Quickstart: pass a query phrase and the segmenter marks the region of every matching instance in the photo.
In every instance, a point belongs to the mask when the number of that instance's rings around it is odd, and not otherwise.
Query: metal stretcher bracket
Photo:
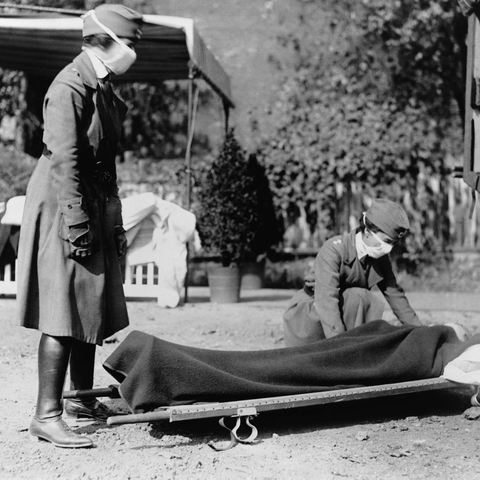
[[[226,447],[222,447],[210,441],[208,445],[216,451],[223,451],[231,449],[238,443],[249,444],[254,442],[258,435],[258,430],[250,421],[253,417],[257,415],[256,409],[252,407],[247,408],[240,408],[237,415],[233,415],[231,418],[236,418],[235,428],[231,429],[225,424],[225,417],[220,418],[219,423],[222,427],[229,431],[230,435],[230,442]],[[245,425],[250,429],[250,435],[245,438],[241,438],[238,432],[242,424],[242,419],[245,419]]]

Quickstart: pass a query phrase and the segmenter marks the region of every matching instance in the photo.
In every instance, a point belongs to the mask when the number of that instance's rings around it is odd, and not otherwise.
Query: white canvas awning
[[[189,79],[190,65],[194,67],[195,73],[205,79],[222,98],[228,107],[233,106],[229,77],[196,31],[193,19],[178,17],[154,15],[144,15],[144,23],[141,40],[136,48],[138,58],[132,68],[117,79],[123,81],[148,81]],[[70,16],[43,13],[30,15],[0,14],[0,67],[53,77],[81,51],[82,39],[82,19],[78,16]]]

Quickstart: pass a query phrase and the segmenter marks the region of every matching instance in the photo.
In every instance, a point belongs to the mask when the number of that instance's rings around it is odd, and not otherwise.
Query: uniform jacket
[[[114,240],[114,226],[122,225],[121,208],[116,181],[115,157],[126,107],[116,96],[110,103],[100,87],[88,54],[82,52],[56,76],[47,93],[44,102],[44,152],[29,182],[21,230],[18,257],[18,302],[20,324],[54,336],[69,336],[85,342],[101,344],[103,340],[128,324],[120,266]],[[87,221],[93,234],[92,255],[84,259],[70,258],[69,227]]]
[[[356,229],[349,233],[331,238],[324,243],[316,257],[313,269],[306,278],[307,286],[314,277],[314,303],[316,313],[320,319],[326,338],[331,337],[346,330],[342,318],[342,294],[346,289],[354,287],[364,288],[369,290],[376,284],[383,294],[397,318],[404,324],[422,325],[410,305],[403,290],[397,283],[388,254],[376,260],[369,257],[365,268],[358,258],[355,243]]]

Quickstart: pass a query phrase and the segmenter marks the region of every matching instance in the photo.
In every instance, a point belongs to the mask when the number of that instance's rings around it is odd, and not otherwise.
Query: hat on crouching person
[[[370,207],[365,213],[365,218],[393,240],[397,240],[404,236],[410,229],[410,224],[407,214],[401,205],[387,199],[374,199]]]

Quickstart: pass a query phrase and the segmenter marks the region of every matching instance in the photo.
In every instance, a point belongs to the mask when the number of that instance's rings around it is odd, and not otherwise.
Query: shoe
[[[45,419],[40,419],[34,415],[29,430],[31,435],[38,437],[38,439],[50,442],[58,447],[65,448],[86,448],[93,447],[93,441],[88,437],[80,435],[71,430],[63,420],[61,416],[57,416]]]
[[[106,422],[107,418],[117,414],[105,405],[96,399],[84,401],[76,400],[65,400],[65,411],[68,417],[78,420],[96,420]]]

